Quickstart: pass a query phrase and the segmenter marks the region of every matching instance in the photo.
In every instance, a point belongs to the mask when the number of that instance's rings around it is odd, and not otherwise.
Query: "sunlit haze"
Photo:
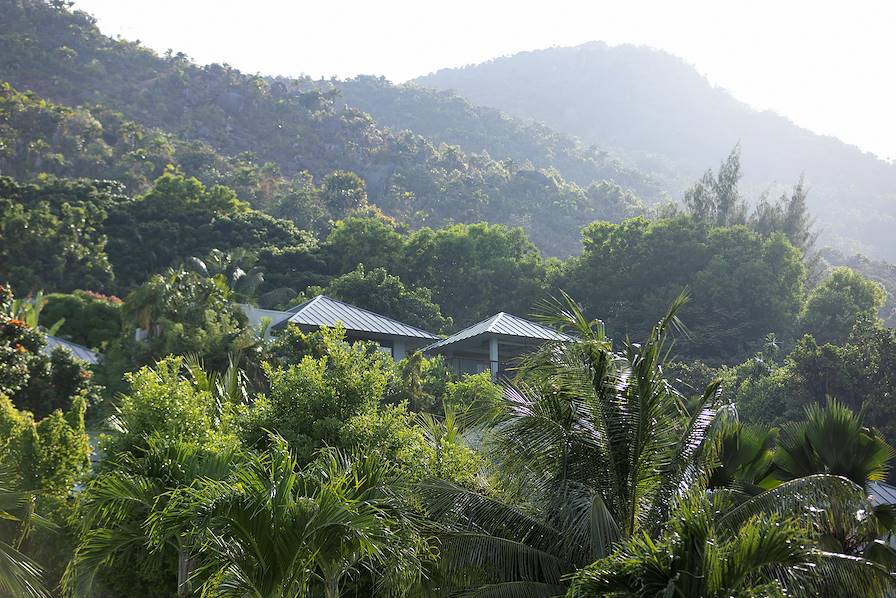
[[[896,157],[896,119],[892,115],[896,92],[892,61],[896,53],[896,3],[876,2],[659,2],[577,2],[566,0],[547,2],[490,2],[459,0],[449,4],[414,1],[362,2],[315,2],[204,0],[78,0],[75,6],[95,15],[103,32],[141,41],[157,50],[183,51],[200,63],[225,62],[246,71],[267,74],[351,77],[358,74],[379,74],[397,83],[444,67],[459,66],[521,51],[600,40],[611,44],[630,43],[661,48],[688,61],[715,83],[756,108],[773,110],[814,131],[835,136],[884,157]]]

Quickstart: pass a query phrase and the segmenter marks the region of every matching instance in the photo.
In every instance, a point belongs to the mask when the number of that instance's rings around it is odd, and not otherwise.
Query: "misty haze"
[[[584,5],[575,2],[428,6],[405,2],[306,6],[286,3],[0,0],[0,596],[114,597],[563,596],[575,597],[894,596],[896,587],[896,317],[896,128],[890,113],[896,88],[888,76],[896,11],[887,6],[662,4]]]

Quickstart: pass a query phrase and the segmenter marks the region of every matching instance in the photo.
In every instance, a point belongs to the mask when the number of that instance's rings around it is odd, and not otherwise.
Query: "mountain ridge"
[[[896,200],[896,166],[833,137],[816,134],[769,110],[759,112],[708,80],[683,60],[668,53],[629,44],[610,46],[600,41],[581,45],[524,52],[471,66],[441,70],[414,79],[413,84],[438,89],[450,89],[474,103],[496,108],[518,117],[535,119],[561,132],[577,136],[585,142],[626,153],[644,171],[659,172],[648,165],[658,157],[673,166],[665,169],[679,175],[663,178],[672,193],[679,192],[708,165],[716,163],[737,143],[742,144],[746,189],[756,196],[769,187],[791,184],[804,173],[813,190],[809,200],[825,231],[824,240],[846,250],[863,252],[893,260],[896,256],[896,241],[886,239],[896,220],[892,207]]]

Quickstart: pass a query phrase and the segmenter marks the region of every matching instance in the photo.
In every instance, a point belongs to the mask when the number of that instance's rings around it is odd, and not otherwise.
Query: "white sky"
[[[715,83],[756,108],[773,109],[812,131],[835,136],[886,158],[896,158],[896,3],[891,0],[751,0],[578,0],[531,1],[527,0],[457,0],[434,3],[428,0],[76,0],[75,6],[94,15],[104,33],[140,40],[153,49],[183,51],[200,63],[225,62],[250,73],[347,77],[359,74],[378,74],[398,82],[442,68],[474,63],[520,51],[599,40],[612,44],[631,43],[661,48],[688,61]]]

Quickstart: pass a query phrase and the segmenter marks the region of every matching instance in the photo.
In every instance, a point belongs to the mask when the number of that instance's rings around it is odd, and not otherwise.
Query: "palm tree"
[[[645,533],[637,534],[622,543],[612,555],[574,574],[569,597],[602,596],[616,598],[628,597],[675,596],[679,598],[727,598],[733,596],[883,596],[894,587],[888,569],[862,558],[826,551],[818,546],[815,525],[823,510],[812,508],[813,504],[827,504],[839,500],[856,503],[864,499],[861,488],[844,479],[830,476],[816,476],[792,481],[737,506],[724,494],[707,495],[699,490],[681,503],[663,534],[657,540]]]
[[[247,375],[239,366],[239,357],[232,354],[228,356],[228,368],[222,373],[206,370],[198,355],[192,354],[184,358],[185,377],[198,391],[207,392],[214,398],[216,409],[216,426],[220,424],[221,420],[228,409],[238,405],[249,405],[249,380]]]
[[[227,451],[213,453],[189,443],[152,436],[137,454],[122,453],[104,464],[104,471],[91,480],[81,497],[79,509],[81,531],[74,554],[63,575],[62,586],[68,596],[91,596],[99,571],[116,561],[125,562],[129,559],[144,561],[153,560],[161,566],[173,559],[177,561],[177,596],[186,596],[192,594],[189,579],[194,557],[188,533],[193,527],[189,521],[158,523],[175,489],[188,486],[199,480],[223,479],[234,465],[234,455]]]
[[[709,489],[724,489],[731,501],[743,502],[767,489],[778,487],[783,481],[800,479],[817,474],[832,474],[842,476],[865,488],[868,481],[885,477],[893,451],[878,432],[862,427],[861,417],[839,403],[829,400],[827,406],[812,405],[807,411],[807,421],[788,425],[776,443],[777,431],[758,426],[729,421],[723,426],[718,437],[717,459],[707,483]],[[813,522],[817,544],[830,552],[865,558],[892,570],[896,568],[896,551],[881,538],[891,537],[896,528],[896,505],[875,504],[863,493],[852,493],[847,501],[826,500],[819,504]]]
[[[159,275],[156,279],[142,285],[130,293],[124,301],[122,317],[123,321],[134,325],[145,336],[155,336],[161,333],[159,320],[165,308],[167,298],[173,291],[177,278],[177,272],[170,269],[163,275]]]
[[[720,428],[717,437],[716,462],[707,481],[709,489],[726,488],[739,491],[747,497],[754,496],[780,482],[771,476],[774,466],[774,450],[778,432],[759,424],[748,424],[738,421],[728,420]]]
[[[325,451],[303,472],[283,439],[275,437],[269,450],[251,459],[224,481],[209,481],[178,493],[159,522],[193,520],[201,546],[199,563],[194,578],[202,581],[202,596],[252,596],[260,598],[317,595],[338,598],[349,576],[365,574],[376,577],[376,588],[399,590],[413,585],[420,573],[421,542],[405,513],[401,476],[395,468],[377,455],[345,455],[336,451]]]
[[[191,268],[203,276],[217,280],[224,284],[230,291],[235,301],[242,302],[248,302],[254,298],[260,285],[265,281],[262,269],[255,265],[257,258],[254,254],[243,248],[236,248],[226,252],[213,248],[205,258],[191,257],[188,262]]]
[[[46,523],[34,513],[35,498],[31,492],[9,490],[8,481],[15,477],[15,472],[0,468],[0,517],[11,529],[12,541],[0,541],[0,593],[11,596],[19,596],[33,598],[48,598],[52,595],[43,585],[43,568],[37,563],[20,551],[33,523]]]
[[[27,325],[36,330],[40,328],[39,320],[42,312],[48,301],[41,289],[33,298],[15,299],[12,305],[12,317],[24,321]],[[65,318],[61,318],[48,328],[44,329],[47,335],[55,336],[65,322]]]
[[[711,385],[697,407],[689,414],[684,401],[661,375],[670,331],[680,326],[676,314],[686,299],[679,297],[641,345],[626,341],[622,353],[615,353],[600,321],[588,321],[569,296],[557,304],[559,314],[548,322],[579,337],[575,343],[548,343],[525,364],[517,386],[506,389],[503,415],[487,434],[488,448],[501,489],[480,493],[439,481],[424,483],[420,489],[432,516],[439,521],[444,584],[448,589],[478,596],[553,596],[566,591],[565,575],[609,555],[617,543],[642,532],[655,533],[665,522],[674,499],[707,471],[711,461],[710,441],[719,409],[717,385]]]
[[[814,403],[806,407],[806,421],[784,426],[775,455],[776,477],[785,480],[820,473],[827,473],[843,476],[863,486],[870,480],[885,480],[888,469],[888,464],[896,453],[877,430],[867,428],[862,425],[863,412],[857,414],[836,400],[828,398],[825,406]]]

